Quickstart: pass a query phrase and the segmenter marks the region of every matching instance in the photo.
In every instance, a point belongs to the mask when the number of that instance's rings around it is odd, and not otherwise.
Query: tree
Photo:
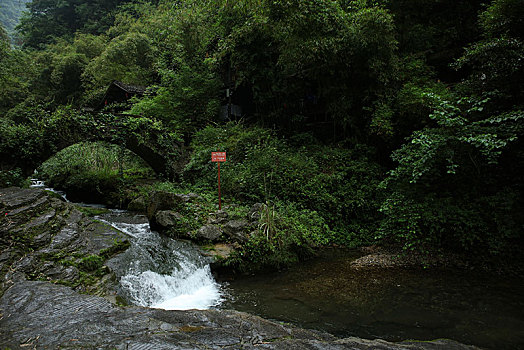
[[[7,111],[18,103],[25,99],[28,93],[28,85],[33,73],[33,69],[29,55],[18,50],[12,50],[7,32],[0,26],[0,116],[4,115]]]
[[[524,35],[524,0],[495,0],[497,1],[492,1],[488,8],[480,15],[480,22],[485,36],[490,38],[501,37],[510,37],[523,39]]]
[[[292,121],[297,120],[301,126],[309,118],[313,120],[326,117],[339,129],[344,130],[347,137],[362,141],[366,139],[373,119],[382,119],[381,123],[375,122],[373,126],[381,132],[388,128],[389,108],[389,96],[394,84],[397,59],[394,27],[392,18],[386,9],[379,6],[360,5],[345,11],[337,1],[264,1],[258,9],[254,10],[232,29],[223,42],[221,57],[229,61],[223,65],[231,68],[236,78],[236,86],[250,89],[259,118],[270,124],[276,124],[289,129],[297,127]],[[327,130],[335,129],[332,123]]]
[[[522,236],[523,185],[520,178],[524,167],[524,153],[522,147],[524,132],[524,110],[522,102],[524,79],[522,58],[524,54],[520,40],[512,29],[520,25],[521,18],[501,9],[510,8],[515,2],[507,0],[496,0],[480,15],[484,39],[467,47],[463,56],[457,60],[455,66],[460,69],[467,69],[469,75],[455,89],[419,91],[420,98],[430,111],[431,123],[412,134],[408,141],[393,153],[393,159],[399,164],[390,173],[384,185],[390,192],[382,207],[385,218],[383,225],[383,235],[399,238],[409,247],[423,247],[429,245],[458,249],[475,249],[497,254],[512,247]]]
[[[471,71],[469,77],[462,82],[461,88],[466,92],[470,92],[479,95],[489,95],[492,100],[493,104],[498,104],[498,110],[510,109],[515,105],[522,105],[524,94],[524,63],[522,59],[524,55],[524,36],[523,32],[524,0],[495,0],[480,16],[480,23],[482,27],[484,39],[467,47],[463,56],[458,59],[455,66],[459,71],[463,68]]]
[[[452,0],[396,0],[385,2],[385,6],[390,10],[394,19],[399,45],[400,55],[414,55],[425,60],[438,74],[440,79],[447,82],[455,82],[462,77],[448,65],[462,54],[463,47],[478,39],[480,32],[476,15],[482,8],[483,1],[473,0],[456,1]]]
[[[62,39],[53,44],[49,44],[44,50],[36,51],[32,53],[37,73],[31,83],[31,87],[32,93],[37,99],[47,101],[53,101],[54,105],[74,103],[78,107],[84,99],[85,91],[82,80],[83,75],[89,63],[100,55],[104,50],[108,40],[106,36],[96,36],[89,34],[77,34],[74,40],[70,41]]]
[[[0,27],[0,58],[1,58],[5,57],[10,47],[9,38],[7,33],[1,24]]]
[[[132,113],[137,113],[152,117],[168,122],[174,128],[187,135],[191,134],[211,120],[215,120],[218,114],[219,104],[218,96],[221,88],[213,57],[213,44],[216,40],[216,8],[221,5],[215,2],[199,1],[187,1],[176,6],[167,5],[161,6],[154,12],[140,18],[135,25],[135,30],[145,33],[150,40],[156,68],[160,79],[159,84],[155,88],[156,92],[154,96],[145,97],[133,107]]]
[[[110,41],[100,55],[91,60],[86,68],[83,78],[89,89],[105,88],[112,80],[118,80],[130,84],[146,86],[151,83],[153,59],[150,39],[145,35],[140,33],[132,32],[118,36]]]
[[[58,38],[71,39],[78,30],[83,33],[98,34],[104,33],[109,28],[113,21],[114,12],[119,5],[126,3],[133,0],[71,0],[67,1],[51,0],[33,0],[28,6],[28,12],[21,20],[18,30],[22,33],[25,47],[41,48],[47,44],[55,42]]]

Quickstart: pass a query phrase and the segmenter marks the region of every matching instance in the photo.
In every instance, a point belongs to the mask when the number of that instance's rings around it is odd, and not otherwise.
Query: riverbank
[[[500,256],[479,256],[464,252],[461,254],[452,252],[438,251],[429,251],[422,252],[418,250],[407,251],[396,245],[380,245],[366,246],[358,249],[363,255],[352,262],[352,266],[357,269],[382,268],[410,268],[433,269],[457,269],[467,271],[473,271],[477,273],[485,273],[512,276],[524,277],[524,260],[521,254],[516,254]]]
[[[447,339],[428,342],[414,342],[392,343],[379,340],[374,341],[355,338],[338,338],[327,333],[307,330],[267,320],[237,311],[214,310],[169,311],[137,307],[120,307],[115,304],[116,298],[110,298],[111,289],[100,287],[110,285],[114,275],[104,262],[105,258],[119,252],[111,249],[115,237],[121,237],[121,233],[91,219],[75,209],[73,205],[51,197],[43,190],[9,188],[0,190],[0,205],[4,214],[0,223],[2,258],[1,263],[3,294],[0,300],[0,346],[14,348],[31,346],[36,348],[55,347],[100,348],[146,348],[157,349],[178,347],[182,349],[209,348],[246,348],[291,349],[301,348],[364,349],[476,349]],[[73,278],[67,283],[63,273],[72,273],[77,269],[79,276],[93,276],[95,282],[91,288]],[[100,294],[106,297],[82,294],[78,292]],[[66,255],[56,254],[58,249]],[[97,230],[104,227],[105,231]]]

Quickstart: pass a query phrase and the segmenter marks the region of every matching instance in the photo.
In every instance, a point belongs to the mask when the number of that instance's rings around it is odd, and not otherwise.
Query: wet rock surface
[[[248,349],[252,348],[275,349],[471,349],[475,348],[447,340],[439,340],[431,342],[417,342],[391,343],[379,340],[364,340],[356,338],[338,339],[328,334],[315,331],[306,330],[274,322],[241,312],[224,310],[206,310],[172,311],[134,307],[119,308],[101,297],[79,294],[67,287],[36,281],[20,281],[7,290],[0,301],[0,343],[1,347],[22,348],[56,348],[63,347],[86,348],[139,349]]]
[[[109,293],[109,286],[98,283],[111,273],[102,266],[103,261],[108,258],[116,242],[123,242],[127,239],[125,235],[104,224],[95,221],[82,214],[75,205],[50,196],[45,190],[37,189],[3,188],[0,192],[0,206],[2,213],[0,221],[0,295],[12,284],[22,279],[43,280],[70,285],[83,292]]]
[[[203,225],[197,232],[197,238],[200,238],[208,240],[213,241],[217,240],[222,234],[222,232],[218,226],[212,225]]]
[[[110,302],[112,271],[104,265],[108,258],[128,247],[124,244],[114,245],[126,239],[125,235],[102,223],[86,217],[73,205],[57,199],[38,189],[0,188],[0,208],[2,212],[0,226],[0,348],[72,348],[149,349],[246,349],[254,348],[277,349],[476,349],[448,340],[439,340],[431,342],[413,342],[391,343],[380,340],[364,340],[357,338],[339,339],[329,334],[286,325],[241,312],[225,310],[208,310],[170,311],[137,307],[119,307]],[[101,295],[105,297],[83,294],[78,292]]]

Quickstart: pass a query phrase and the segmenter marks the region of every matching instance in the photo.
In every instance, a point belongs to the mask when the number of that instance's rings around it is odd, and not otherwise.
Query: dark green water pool
[[[461,270],[356,269],[350,263],[360,255],[353,251],[331,250],[318,259],[302,264],[284,272],[236,279],[227,283],[228,300],[222,306],[256,314],[264,317],[293,323],[303,327],[323,330],[339,336],[356,336],[373,339],[378,338],[394,341],[408,339],[429,340],[439,338],[448,338],[489,349],[524,349],[524,284],[521,278],[474,273]]]

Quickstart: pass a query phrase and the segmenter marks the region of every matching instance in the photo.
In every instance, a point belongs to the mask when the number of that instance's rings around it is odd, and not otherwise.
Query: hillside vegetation
[[[245,206],[262,201],[276,212],[265,224],[276,231],[264,241],[252,242],[252,252],[284,254],[300,247],[339,244],[350,246],[377,243],[393,243],[409,250],[458,252],[473,255],[499,256],[520,250],[523,238],[524,102],[524,0],[463,1],[443,0],[307,0],[189,1],[89,0],[61,1],[33,0],[19,28],[23,48],[13,49],[3,34],[0,50],[0,153],[11,159],[34,159],[37,150],[57,136],[45,134],[46,124],[69,110],[72,119],[92,110],[141,116],[180,138],[191,151],[186,167],[176,178],[177,186],[215,198],[216,166],[210,162],[210,151],[225,150],[229,160],[222,165],[225,202]],[[106,89],[114,80],[148,89],[146,93],[117,104],[103,106]],[[4,185],[20,183],[25,174],[5,163],[0,178]],[[49,177],[72,183],[56,172],[68,167],[47,166]],[[235,112],[228,117],[228,103]]]

